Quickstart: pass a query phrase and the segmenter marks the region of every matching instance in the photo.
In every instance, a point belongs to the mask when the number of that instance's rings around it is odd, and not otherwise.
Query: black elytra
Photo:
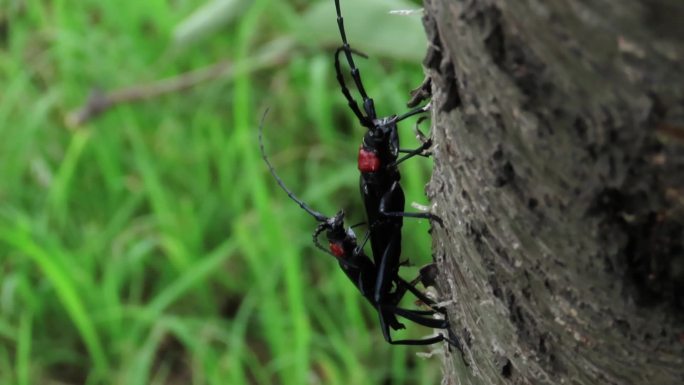
[[[380,324],[384,338],[391,344],[408,345],[428,345],[442,341],[446,341],[460,349],[455,339],[440,334],[436,336],[423,339],[413,339],[393,340],[390,333],[390,328],[394,330],[404,329],[404,325],[396,318],[399,316],[420,325],[437,329],[449,329],[445,310],[437,305],[429,298],[415,287],[420,277],[411,282],[407,282],[397,274],[397,270],[386,265],[379,266],[365,254],[363,247],[368,237],[368,232],[362,243],[358,243],[356,235],[351,227],[345,229],[344,220],[344,212],[341,210],[331,218],[314,210],[299,198],[284,184],[266,155],[263,143],[263,125],[268,109],[262,118],[258,135],[261,154],[271,174],[283,191],[305,211],[319,223],[313,233],[313,240],[316,247],[336,258],[340,267],[360,292],[378,312]],[[417,310],[401,308],[398,305],[408,290],[419,300],[429,306],[430,310]],[[328,248],[323,247],[318,238],[324,231],[328,241]],[[444,316],[440,319],[433,316],[438,313]],[[387,281],[391,285],[384,285]]]

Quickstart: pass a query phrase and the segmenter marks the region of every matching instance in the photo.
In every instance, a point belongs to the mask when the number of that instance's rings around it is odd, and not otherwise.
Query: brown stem
[[[254,58],[238,63],[232,63],[228,60],[224,60],[209,66],[168,78],[145,84],[125,87],[109,92],[105,92],[99,89],[93,89],[85,103],[77,109],[69,113],[65,120],[68,127],[77,127],[95,118],[112,107],[122,103],[128,103],[155,98],[162,95],[186,90],[208,81],[224,77],[233,77],[239,74],[254,72],[280,64],[287,59],[287,55],[291,50],[294,42],[289,39],[282,39],[266,47]]]

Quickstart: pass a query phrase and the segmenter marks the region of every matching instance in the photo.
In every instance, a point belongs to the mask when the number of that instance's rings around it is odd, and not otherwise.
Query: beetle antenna
[[[328,254],[333,256],[333,257],[337,258],[330,250],[322,246],[319,241],[319,237],[322,232],[326,230],[329,226],[327,222],[323,222],[318,225],[313,233],[313,242],[316,247],[321,250]]]
[[[262,157],[267,165],[271,174],[281,188],[285,191],[289,198],[295,202],[304,210],[312,216],[319,222],[324,222],[328,220],[328,217],[314,210],[301,200],[288,188],[277,174],[273,166],[269,160],[266,154],[263,142],[263,129],[264,121],[269,111],[268,107],[262,116],[258,132],[258,137],[260,149]]]

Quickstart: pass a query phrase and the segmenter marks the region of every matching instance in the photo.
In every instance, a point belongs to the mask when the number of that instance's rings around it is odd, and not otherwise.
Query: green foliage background
[[[426,348],[389,347],[381,337],[375,314],[328,256],[315,250],[310,241],[315,222],[285,196],[267,172],[257,149],[257,126],[266,107],[271,109],[265,123],[266,148],[282,177],[296,193],[320,211],[331,214],[345,207],[350,223],[363,221],[355,155],[363,132],[346,106],[335,80],[331,54],[339,42],[332,0],[148,1],[38,1],[0,0],[0,384],[403,384],[439,382],[438,362],[415,356]],[[371,55],[371,60],[359,60],[365,83],[381,115],[404,111],[409,90],[423,81],[420,63],[426,47],[420,17],[388,15],[388,9],[417,9],[421,5],[404,1],[342,0],[351,45]],[[224,61],[232,62],[234,71],[190,89],[115,107],[80,126],[69,125],[68,114],[84,103],[93,87],[108,91],[152,82]],[[430,260],[427,224],[411,220],[405,224],[404,256],[417,266]],[[427,203],[422,190],[429,177],[429,161],[419,160],[401,166],[408,200]],[[402,127],[404,147],[415,147],[410,122]],[[410,326],[409,334],[417,338],[431,331]]]

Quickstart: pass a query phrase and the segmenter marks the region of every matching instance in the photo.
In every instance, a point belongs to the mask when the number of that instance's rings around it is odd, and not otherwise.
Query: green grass
[[[374,313],[331,259],[311,246],[314,222],[279,190],[259,157],[257,126],[266,107],[271,110],[265,122],[266,148],[281,176],[295,192],[318,210],[330,214],[344,207],[351,223],[363,220],[355,161],[362,130],[346,106],[335,80],[331,53],[338,40],[332,2],[256,0],[235,8],[239,14],[215,28],[196,29],[186,37],[188,21],[204,1],[128,1],[112,2],[88,1],[10,2],[0,8],[0,197],[0,384],[308,384],[436,383],[439,379],[438,362],[415,357],[422,348],[391,347],[383,341]],[[407,91],[422,81],[423,36],[409,44],[421,28],[419,16],[400,17],[377,11],[377,5],[402,8],[405,2],[342,1],[351,43],[371,55],[371,60],[359,60],[365,83],[381,114],[405,111]],[[235,71],[187,90],[116,107],[79,127],[67,125],[68,114],[84,102],[93,87],[109,90],[148,83],[223,61],[235,63]],[[430,260],[429,237],[425,221],[406,221],[403,254],[418,266]],[[417,160],[401,165],[408,201],[428,202],[421,191],[429,176],[429,161]],[[409,124],[402,126],[404,147],[415,147]],[[414,337],[429,331],[415,326],[408,333]],[[268,54],[283,59],[274,65]]]

